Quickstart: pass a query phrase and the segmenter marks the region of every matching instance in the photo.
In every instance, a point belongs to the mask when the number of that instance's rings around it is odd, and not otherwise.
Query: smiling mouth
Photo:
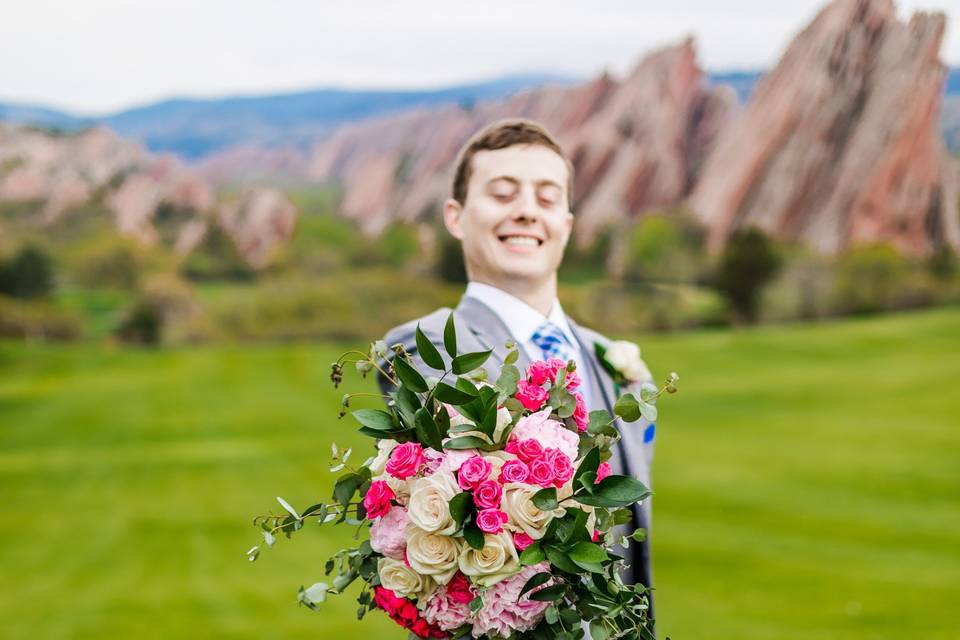
[[[543,244],[542,240],[536,237],[519,235],[503,235],[499,237],[500,241],[512,246],[525,247],[537,247]]]

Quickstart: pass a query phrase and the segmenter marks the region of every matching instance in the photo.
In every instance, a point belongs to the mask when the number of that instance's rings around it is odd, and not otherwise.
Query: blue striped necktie
[[[535,330],[531,337],[531,341],[540,348],[544,361],[553,358],[560,358],[567,362],[573,355],[571,347],[565,335],[560,328],[551,322],[547,321]]]

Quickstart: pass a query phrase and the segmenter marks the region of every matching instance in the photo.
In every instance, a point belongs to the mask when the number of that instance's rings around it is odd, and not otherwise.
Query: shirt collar
[[[546,317],[518,298],[494,286],[478,282],[469,282],[464,295],[476,299],[485,304],[496,312],[517,342],[524,343],[528,342],[536,329],[548,320],[561,330],[573,348],[579,350],[578,343],[570,327],[559,301],[555,298],[551,311]]]

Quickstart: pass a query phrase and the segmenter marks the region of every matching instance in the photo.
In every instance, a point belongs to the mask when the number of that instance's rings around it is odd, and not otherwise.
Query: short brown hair
[[[480,151],[502,149],[517,145],[538,144],[554,151],[564,160],[568,170],[567,189],[567,200],[572,203],[573,167],[556,140],[543,126],[533,121],[524,119],[507,119],[494,122],[472,136],[459,152],[452,188],[452,197],[462,205],[466,202],[469,181],[471,176],[473,156]]]

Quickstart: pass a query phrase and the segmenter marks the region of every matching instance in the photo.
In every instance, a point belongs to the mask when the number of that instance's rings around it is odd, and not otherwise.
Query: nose
[[[530,187],[525,187],[520,190],[520,194],[516,201],[516,207],[514,211],[514,220],[519,221],[534,222],[538,219],[539,213],[536,200],[536,195],[534,189]]]

